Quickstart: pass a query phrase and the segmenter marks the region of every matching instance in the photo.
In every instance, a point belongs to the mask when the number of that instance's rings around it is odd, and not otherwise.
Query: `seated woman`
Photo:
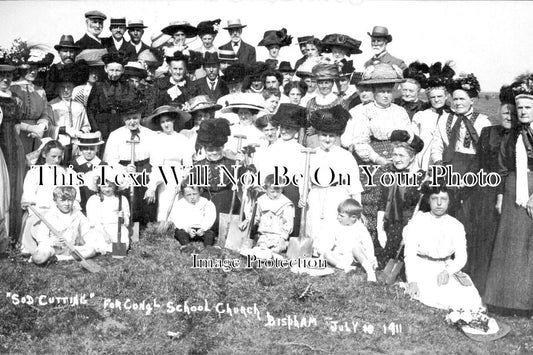
[[[431,307],[442,309],[447,309],[476,311],[483,308],[480,295],[468,276],[461,271],[467,260],[465,231],[463,225],[456,219],[447,214],[450,203],[449,189],[444,185],[432,186],[426,183],[423,187],[424,196],[421,205],[421,211],[427,210],[429,205],[429,211],[422,213],[418,213],[404,229],[405,252],[404,250],[406,273],[408,283],[407,291],[410,296]]]

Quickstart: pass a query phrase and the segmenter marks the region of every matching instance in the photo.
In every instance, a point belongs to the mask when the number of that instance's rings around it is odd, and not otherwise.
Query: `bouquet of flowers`
[[[496,320],[486,315],[482,309],[476,311],[450,310],[446,317],[446,322],[459,328],[467,333],[474,334],[492,334],[498,332],[499,328]]]

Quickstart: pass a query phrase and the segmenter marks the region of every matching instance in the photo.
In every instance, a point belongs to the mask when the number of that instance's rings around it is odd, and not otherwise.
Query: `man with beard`
[[[232,50],[237,55],[239,63],[248,64],[252,64],[256,62],[256,51],[254,47],[241,40],[242,30],[247,25],[242,25],[240,19],[233,19],[228,21],[228,26],[223,29],[228,30],[231,40],[230,42],[220,47],[220,49],[225,50]]]
[[[144,33],[144,29],[148,27],[144,25],[143,20],[130,20],[126,28],[130,37],[130,41],[129,43],[133,46],[135,50],[135,55],[129,60],[133,61],[137,60],[138,55],[143,51],[151,48],[141,40]]]
[[[111,18],[110,25],[109,29],[112,35],[111,37],[105,39],[104,43],[109,53],[122,52],[126,57],[126,59],[131,60],[137,56],[136,49],[128,42],[124,41],[124,36],[126,29],[126,20],[123,16],[122,18]]]
[[[58,51],[61,62],[59,63],[52,64],[48,72],[44,87],[48,101],[50,101],[58,96],[54,79],[58,76],[59,71],[63,69],[65,65],[73,65],[75,57],[80,47],[74,43],[73,35],[62,35],[58,44],[53,47]]]
[[[80,51],[86,49],[98,49],[105,48],[105,46],[102,42],[102,40],[98,37],[101,33],[103,29],[103,23],[106,18],[106,15],[99,11],[96,10],[85,13],[87,31],[85,35],[74,44],[78,45],[80,47]]]
[[[206,95],[216,102],[221,97],[228,94],[229,90],[225,82],[219,77],[220,67],[220,61],[216,52],[205,52],[203,60],[203,68],[206,73],[206,76],[193,82],[194,92],[193,96]]]
[[[404,61],[389,54],[386,49],[388,43],[392,42],[392,35],[390,35],[387,28],[382,26],[374,26],[372,33],[367,33],[371,38],[372,53],[375,55],[371,58],[364,64],[365,68],[371,65],[375,65],[381,63],[396,65],[403,70],[407,69],[407,66]]]

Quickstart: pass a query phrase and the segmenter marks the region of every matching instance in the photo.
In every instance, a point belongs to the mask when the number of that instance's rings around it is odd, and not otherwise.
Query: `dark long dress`
[[[495,208],[497,196],[500,186],[496,187],[486,186],[484,187],[478,187],[477,192],[474,196],[474,206],[478,206],[472,211],[474,220],[471,236],[471,245],[470,252],[464,271],[469,274],[481,296],[484,292],[487,274],[500,216]],[[500,126],[492,126],[483,128],[478,142],[477,153],[480,168],[487,173],[499,171],[498,158],[502,140],[510,131]]]
[[[15,125],[20,123],[20,109],[16,97],[0,97],[0,106],[3,113],[3,119],[0,128],[0,146],[6,162],[10,183],[10,204],[9,208],[10,212],[9,233],[12,243],[16,243],[19,235],[22,222],[21,198],[22,194],[23,183],[26,171],[26,165],[24,148],[21,140],[15,129]]]
[[[515,313],[528,316],[533,315],[533,219],[527,215],[525,208],[519,206],[515,203],[516,197],[516,177],[515,150],[516,142],[520,137],[518,129],[512,131],[506,138],[502,144],[501,154],[499,159],[501,166],[500,174],[505,177],[505,185],[501,216],[488,273],[485,292],[483,299],[490,310],[504,314],[511,314]],[[529,194],[533,191],[533,172],[527,172]],[[528,154],[528,168],[533,171],[533,155]]]

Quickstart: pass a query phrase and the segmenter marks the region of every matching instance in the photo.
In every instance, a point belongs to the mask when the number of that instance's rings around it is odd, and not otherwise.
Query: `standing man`
[[[104,43],[109,53],[119,52],[123,52],[127,60],[131,60],[137,56],[135,49],[130,43],[124,40],[124,36],[126,29],[126,20],[123,16],[122,18],[111,18],[110,23],[109,29],[112,35],[111,37],[104,39],[103,43]]]
[[[220,49],[225,50],[233,50],[236,55],[237,55],[239,63],[248,64],[252,64],[256,62],[256,51],[254,47],[242,41],[241,37],[242,33],[242,29],[248,25],[242,25],[240,19],[233,19],[228,21],[228,25],[224,29],[228,30],[229,34],[231,38],[230,42],[220,47]]]
[[[203,59],[203,68],[206,73],[206,76],[193,82],[193,96],[206,95],[216,102],[221,97],[228,94],[229,90],[225,82],[219,77],[220,67],[220,61],[217,53],[205,52]]]
[[[80,47],[74,43],[73,35],[62,35],[58,44],[53,47],[59,52],[60,63],[56,63],[51,65],[47,73],[47,76],[44,87],[48,101],[50,101],[58,96],[56,91],[55,78],[59,75],[59,71],[63,69],[65,65],[72,65],[74,62],[77,53]]]
[[[103,29],[103,23],[107,16],[100,11],[94,10],[85,13],[86,23],[87,30],[85,35],[74,44],[80,47],[80,51],[86,49],[99,49],[106,48],[102,41],[99,37]]]
[[[382,26],[375,26],[372,31],[372,33],[367,33],[371,38],[372,53],[373,51],[374,56],[364,63],[365,68],[371,65],[375,65],[381,63],[396,65],[403,70],[407,69],[407,66],[404,61],[389,54],[386,49],[387,45],[392,41],[392,35],[390,35],[387,28]]]
[[[143,20],[130,20],[126,28],[130,37],[130,44],[134,47],[135,51],[135,56],[129,59],[135,61],[140,53],[145,50],[151,48],[141,40],[144,33],[144,29],[148,27],[144,25]]]

